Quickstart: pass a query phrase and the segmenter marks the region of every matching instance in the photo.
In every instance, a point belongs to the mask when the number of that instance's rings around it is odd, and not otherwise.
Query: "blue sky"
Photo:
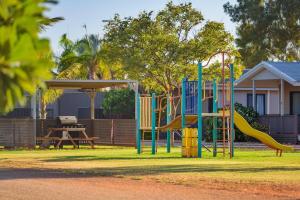
[[[102,35],[103,33],[102,29],[104,24],[101,20],[109,19],[113,17],[115,13],[119,13],[121,17],[132,16],[137,16],[139,12],[144,10],[149,11],[157,11],[163,8],[169,0],[60,0],[58,5],[53,6],[47,15],[53,17],[61,16],[65,18],[65,20],[56,24],[52,27],[48,28],[42,35],[46,37],[50,38],[52,47],[55,54],[59,54],[60,51],[58,41],[62,34],[67,33],[70,38],[74,40],[81,38],[85,33],[83,26],[85,23],[87,26],[88,33],[96,33]],[[173,0],[174,3],[191,2],[195,8],[201,11],[206,20],[212,20],[224,23],[227,31],[231,32],[233,35],[235,32],[235,24],[231,22],[228,16],[223,12],[223,4],[227,2],[235,3],[237,0]]]

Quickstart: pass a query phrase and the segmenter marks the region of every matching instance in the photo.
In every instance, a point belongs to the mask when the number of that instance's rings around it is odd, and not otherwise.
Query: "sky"
[[[74,40],[79,39],[86,33],[82,25],[87,25],[87,32],[90,34],[96,34],[103,35],[103,31],[102,31],[104,24],[101,20],[110,20],[117,12],[121,17],[136,16],[143,10],[156,12],[164,8],[165,4],[170,0],[59,0],[59,4],[50,7],[50,11],[47,12],[47,16],[54,17],[63,17],[66,19],[58,23],[48,29],[41,35],[50,39],[52,48],[56,55],[60,53],[59,40],[62,35],[66,33],[70,39]],[[235,3],[237,0],[172,0],[176,4],[187,2],[192,2],[193,7],[200,10],[206,20],[212,20],[224,23],[226,30],[235,35],[235,24],[231,22],[229,17],[224,13],[223,4],[227,2]]]

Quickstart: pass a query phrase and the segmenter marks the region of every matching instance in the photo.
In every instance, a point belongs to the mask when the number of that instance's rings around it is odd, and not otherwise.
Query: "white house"
[[[235,81],[235,101],[247,106],[252,106],[262,115],[274,114],[287,115],[296,115],[300,114],[300,62],[269,62],[263,61],[242,75],[239,79]]]

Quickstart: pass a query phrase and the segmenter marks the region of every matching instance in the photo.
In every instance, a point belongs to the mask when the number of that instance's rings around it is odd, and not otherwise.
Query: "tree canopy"
[[[39,37],[39,32],[56,21],[61,20],[61,18],[49,18],[44,15],[44,12],[48,9],[45,3],[56,3],[55,1],[39,0],[0,0],[0,15],[0,88],[1,92],[0,103],[0,113],[4,113],[10,111],[14,107],[16,103],[22,104],[25,103],[24,93],[32,94],[36,91],[37,87],[43,86],[43,81],[47,79],[51,78],[51,70],[54,65],[49,45],[49,40]]]
[[[144,87],[148,90],[154,90],[160,92],[168,92],[178,87],[183,77],[195,78],[196,70],[196,63],[207,59],[214,53],[223,51],[230,52],[234,50],[233,43],[233,37],[230,33],[226,32],[222,23],[211,21],[205,22],[201,12],[192,7],[192,3],[186,3],[175,5],[170,1],[164,9],[155,14],[154,12],[142,12],[136,17],[121,18],[119,15],[115,15],[113,19],[108,21],[105,27],[105,33],[103,41],[103,48],[106,57],[109,58],[117,63],[121,63],[128,78],[139,80]]]
[[[71,41],[65,33],[61,38],[60,45],[63,49],[62,53],[58,58],[58,66],[57,70],[59,74],[57,78],[74,79],[88,79],[92,80],[99,79],[113,79],[117,78],[121,69],[120,65],[115,64],[110,66],[111,62],[104,55],[102,48],[102,43],[99,35],[93,34],[87,34],[82,38],[76,41]]]
[[[230,4],[229,2],[224,5],[225,12],[230,16],[232,21],[238,23],[236,43],[244,62],[248,67],[252,67],[263,60],[295,61],[300,59],[300,1],[298,0],[253,0],[238,0],[236,4]]]

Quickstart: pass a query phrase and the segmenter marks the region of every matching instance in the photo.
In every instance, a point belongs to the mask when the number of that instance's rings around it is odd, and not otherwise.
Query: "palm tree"
[[[101,48],[101,41],[99,36],[94,34],[86,35],[81,39],[75,42],[74,42],[67,38],[66,34],[64,34],[61,39],[60,43],[64,50],[58,60],[58,78],[71,79],[87,79],[91,80],[102,79],[107,79],[111,78],[110,70],[104,63]],[[91,105],[91,119],[94,119],[94,100],[96,94],[94,90],[92,91],[87,91],[90,97]],[[87,28],[84,26],[85,30]]]
[[[62,53],[58,60],[58,73],[63,73],[65,77],[71,79],[71,78],[76,79],[88,79],[92,80],[101,79],[105,79],[110,78],[109,68],[103,64],[99,65],[102,61],[101,48],[101,41],[98,35],[94,34],[88,35],[87,34],[81,39],[75,42],[74,42],[67,38],[66,33],[61,37],[60,43],[63,48],[63,52]]]

